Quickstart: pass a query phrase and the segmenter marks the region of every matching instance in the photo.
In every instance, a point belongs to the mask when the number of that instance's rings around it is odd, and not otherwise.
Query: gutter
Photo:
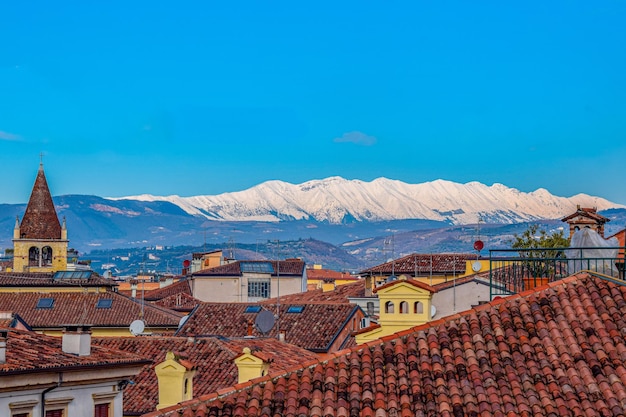
[[[61,386],[62,382],[62,373],[59,373],[59,379],[56,386],[54,386],[44,389],[41,394],[41,417],[45,417],[46,413],[45,406],[45,395],[49,392]]]

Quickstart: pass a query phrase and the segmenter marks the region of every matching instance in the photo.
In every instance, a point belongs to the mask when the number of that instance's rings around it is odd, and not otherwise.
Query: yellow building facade
[[[380,312],[378,324],[362,330],[355,335],[356,342],[360,344],[386,336],[431,321],[432,295],[438,290],[421,282],[401,276],[399,280],[390,282],[379,287],[374,290],[378,295],[380,302]]]

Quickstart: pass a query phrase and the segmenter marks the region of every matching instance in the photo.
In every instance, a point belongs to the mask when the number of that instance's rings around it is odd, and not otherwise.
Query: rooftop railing
[[[511,295],[553,282],[581,271],[591,271],[620,284],[626,285],[624,270],[626,247],[580,247],[578,248],[544,248],[522,249],[504,249],[490,250],[489,258],[490,262],[490,297]]]

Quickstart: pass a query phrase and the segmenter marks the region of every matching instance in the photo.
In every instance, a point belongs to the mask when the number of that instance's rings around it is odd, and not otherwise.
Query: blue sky
[[[53,194],[90,194],[112,196],[143,194],[191,196],[243,190],[266,180],[278,179],[295,183],[337,175],[369,181],[381,176],[413,183],[442,179],[460,182],[501,183],[527,192],[542,187],[557,195],[592,194],[626,205],[626,1],[478,2],[424,1],[260,2],[85,2],[17,2],[4,3],[0,17],[0,203],[27,202],[42,151],[46,173]]]

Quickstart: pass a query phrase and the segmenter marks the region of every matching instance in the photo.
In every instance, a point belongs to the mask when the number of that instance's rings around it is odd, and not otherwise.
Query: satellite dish
[[[185,316],[184,316],[179,320],[178,329],[180,329],[185,323],[189,318],[189,316],[187,315]]]
[[[393,275],[389,276],[386,280],[386,283],[392,282],[397,280],[398,278],[396,277],[398,276]]]
[[[471,267],[474,272],[479,272],[482,267],[480,261],[476,261],[474,262],[473,262]]]
[[[134,320],[130,325],[129,329],[131,333],[135,336],[142,334],[145,328],[145,323],[141,320]]]
[[[257,314],[255,321],[255,326],[261,333],[266,334],[274,327],[275,321],[274,314],[270,311],[264,310]]]
[[[435,306],[431,304],[431,318],[433,318],[436,314],[437,311]]]

